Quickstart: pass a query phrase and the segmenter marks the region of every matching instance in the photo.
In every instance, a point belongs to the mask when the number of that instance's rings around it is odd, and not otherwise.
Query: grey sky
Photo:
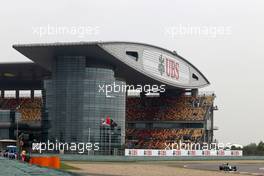
[[[51,1],[53,0],[39,1],[32,0],[24,1],[11,1],[2,2],[0,8],[0,49],[1,53],[0,62],[27,61],[27,59],[12,48],[12,44],[19,43],[54,42],[71,41],[120,40],[144,42],[175,50],[181,55],[186,58],[205,74],[212,84],[204,90],[214,90],[217,95],[216,103],[220,109],[215,114],[215,124],[220,130],[216,132],[216,137],[219,141],[243,144],[264,140],[264,117],[263,113],[264,83],[262,71],[264,64],[264,33],[264,10],[264,1],[258,0],[218,0],[205,0],[201,1],[193,0],[181,1],[159,0],[135,0],[131,1],[125,0],[93,0]],[[72,33],[61,33],[57,35],[50,34],[40,36],[36,30],[40,28],[46,29],[50,27],[80,28],[85,27],[96,31],[82,36]],[[229,31],[222,33],[205,33],[204,29],[212,30],[223,28]],[[196,32],[183,33],[177,32],[182,26],[190,30],[196,29]],[[174,29],[174,33],[169,32]]]

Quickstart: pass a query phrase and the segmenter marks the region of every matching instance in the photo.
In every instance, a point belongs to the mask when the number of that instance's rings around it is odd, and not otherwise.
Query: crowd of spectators
[[[182,96],[175,98],[155,97],[157,98],[127,98],[126,107],[126,119],[129,121],[154,120],[164,120],[170,121],[183,120],[181,121],[188,120],[203,120],[208,107],[212,106],[213,102],[214,96],[207,96],[202,96],[195,97],[191,96]]]
[[[167,146],[164,144],[168,143],[181,141],[184,142],[199,142],[202,140],[204,133],[204,129],[198,128],[185,128],[183,129],[159,129],[147,130],[131,129],[127,129],[126,132],[127,145],[131,145],[127,147],[133,148],[150,149],[163,149]]]
[[[14,110],[20,113],[21,113],[21,120],[24,121],[36,121],[41,119],[41,115],[42,99],[37,97],[33,99],[29,98],[18,98],[20,99],[12,98],[0,98],[0,109],[5,109]]]

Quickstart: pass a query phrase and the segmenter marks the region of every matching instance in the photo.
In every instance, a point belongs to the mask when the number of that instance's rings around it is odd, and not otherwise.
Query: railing
[[[203,96],[203,95],[207,96],[211,96],[214,95],[215,97],[215,95],[214,91],[199,91],[198,94],[199,96]]]

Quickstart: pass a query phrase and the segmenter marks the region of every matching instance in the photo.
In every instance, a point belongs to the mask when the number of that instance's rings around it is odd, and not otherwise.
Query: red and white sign
[[[181,61],[175,56],[173,57],[166,54],[161,53],[154,51],[144,50],[143,55],[143,67],[144,71],[150,74],[154,77],[164,80],[165,80],[171,83],[184,84],[189,84],[190,79],[189,68],[187,64]]]
[[[125,149],[125,156],[206,156],[243,156],[243,154],[242,150],[169,150],[145,149]]]

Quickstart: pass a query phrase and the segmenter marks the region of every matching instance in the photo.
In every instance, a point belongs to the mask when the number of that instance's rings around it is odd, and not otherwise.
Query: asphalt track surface
[[[242,174],[246,174],[255,175],[264,176],[264,163],[232,163],[232,162],[228,165],[237,166],[238,170],[237,172]],[[204,162],[202,163],[187,163],[182,165],[182,167],[186,168],[195,169],[204,170],[219,171],[219,165],[223,164],[221,162],[217,163]]]

